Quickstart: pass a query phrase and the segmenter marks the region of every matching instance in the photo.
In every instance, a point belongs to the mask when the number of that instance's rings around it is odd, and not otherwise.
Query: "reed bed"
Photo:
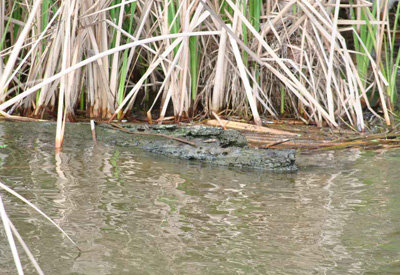
[[[374,2],[363,0],[346,1],[321,0],[156,0],[56,0],[16,1],[4,0],[0,5],[0,111],[39,118],[56,112],[58,121],[56,146],[61,148],[65,122],[73,120],[82,110],[90,118],[109,120],[122,118],[141,108],[145,109],[149,122],[156,118],[160,121],[172,115],[178,120],[187,117],[203,117],[215,114],[235,115],[254,120],[255,124],[262,124],[262,117],[291,117],[321,126],[325,124],[335,128],[343,124],[361,132],[365,129],[364,113],[366,109],[390,126],[396,103],[396,80],[399,57],[396,50],[396,34],[399,11],[392,1],[384,0]]]

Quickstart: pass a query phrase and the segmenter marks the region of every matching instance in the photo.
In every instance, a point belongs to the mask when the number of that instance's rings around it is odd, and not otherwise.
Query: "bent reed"
[[[56,147],[61,147],[65,122],[73,119],[79,111],[85,111],[88,117],[103,119],[123,118],[138,106],[145,106],[149,120],[156,115],[161,122],[167,115],[173,115],[176,119],[223,112],[253,119],[260,126],[262,116],[281,117],[292,117],[321,126],[326,124],[334,128],[344,124],[362,132],[366,126],[363,113],[367,110],[390,125],[396,101],[396,83],[399,58],[396,35],[399,10],[391,0],[372,1],[364,0],[343,1],[337,0],[100,0],[38,0],[16,1],[4,0],[0,5],[0,112],[18,113],[39,118],[52,111],[57,114],[57,130]]]

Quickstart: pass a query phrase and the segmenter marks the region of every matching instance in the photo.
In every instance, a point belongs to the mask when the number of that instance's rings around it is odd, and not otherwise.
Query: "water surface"
[[[63,227],[82,248],[81,254],[51,225],[17,199],[1,191],[7,212],[35,256],[46,274],[331,274],[400,274],[400,150],[371,152],[355,150],[343,152],[326,152],[298,157],[299,172],[290,174],[239,170],[171,159],[116,144],[102,142],[101,130],[98,145],[93,147],[88,124],[67,125],[67,135],[62,153],[56,156],[53,151],[55,124],[0,123],[0,144],[7,144],[6,148],[0,150],[0,176],[1,180],[37,205]],[[2,229],[0,235],[0,274],[15,274],[14,264]],[[33,274],[34,270],[23,254],[22,258],[27,274]]]

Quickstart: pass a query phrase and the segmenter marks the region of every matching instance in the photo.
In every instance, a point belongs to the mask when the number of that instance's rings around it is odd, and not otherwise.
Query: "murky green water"
[[[68,125],[66,141],[63,152],[56,158],[53,150],[54,126],[20,123],[0,123],[0,143],[9,145],[4,149],[0,149],[0,177],[2,181],[35,203],[63,227],[76,241],[83,250],[81,254],[51,225],[16,199],[1,191],[8,214],[31,249],[46,274],[325,274],[400,274],[400,151],[380,152],[361,152],[357,150],[339,153],[329,152],[298,158],[299,172],[292,174],[278,174],[213,167],[209,165],[169,159],[126,148],[100,142],[95,148],[92,144],[88,125]],[[15,274],[14,264],[2,229],[0,235],[0,274]],[[33,274],[33,269],[23,255],[23,261],[28,274]]]

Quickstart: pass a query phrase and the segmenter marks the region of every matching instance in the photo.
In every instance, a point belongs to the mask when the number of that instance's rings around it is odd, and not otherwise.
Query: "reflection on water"
[[[8,213],[36,257],[46,274],[216,274],[250,273],[261,274],[357,274],[365,272],[376,274],[400,272],[400,151],[382,152],[328,152],[317,155],[304,155],[298,158],[300,169],[296,174],[280,174],[233,170],[161,157],[130,148],[100,142],[93,148],[88,125],[70,125],[64,151],[55,157],[53,147],[54,125],[0,123],[0,143],[7,144],[8,148],[0,149],[0,178],[7,184],[39,206],[65,229],[83,250],[81,254],[48,223],[16,199],[7,195],[3,196]],[[4,274],[15,272],[4,232],[0,230],[0,265]],[[33,271],[26,259],[22,257],[28,273]]]

